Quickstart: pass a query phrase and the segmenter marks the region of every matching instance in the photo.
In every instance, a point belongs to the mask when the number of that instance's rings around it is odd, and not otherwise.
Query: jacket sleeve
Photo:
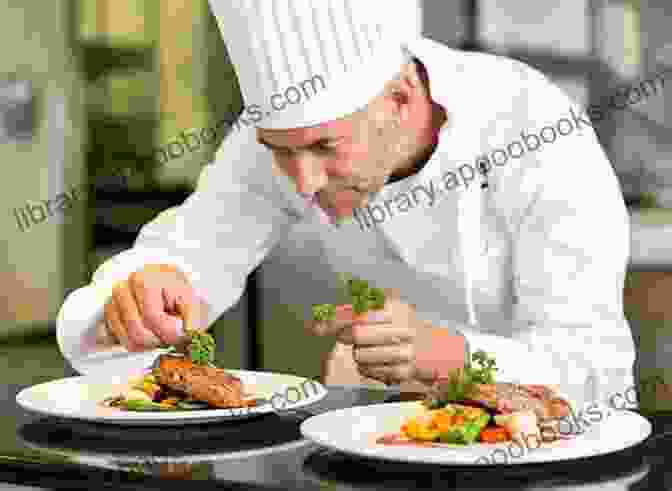
[[[94,345],[96,325],[102,318],[104,306],[110,298],[114,284],[148,264],[173,264],[186,273],[198,294],[208,306],[208,326],[238,301],[243,292],[248,274],[258,265],[291,225],[300,220],[301,213],[292,199],[289,183],[273,173],[270,153],[252,140],[251,132],[240,132],[227,138],[218,151],[215,161],[203,169],[194,193],[179,207],[167,210],[143,227],[133,247],[113,257],[100,266],[93,276],[91,283],[69,295],[59,313],[57,321],[57,337],[62,354],[78,372],[86,374],[136,371],[150,364],[159,352],[130,353],[120,346],[102,350]]]
[[[477,325],[461,329],[472,351],[482,349],[494,353],[499,367],[498,379],[514,382],[556,384],[580,409],[593,402],[609,403],[609,398],[630,389],[633,383],[634,343],[623,309],[623,288],[629,253],[629,219],[617,179],[586,114],[558,89],[545,89],[543,115],[530,118],[529,127],[516,129],[520,140],[520,129],[539,135],[543,126],[557,126],[562,118],[575,126],[571,134],[561,136],[505,167],[495,168],[492,175],[494,207],[504,210],[513,248],[512,257],[514,306],[510,319],[482,319]],[[501,322],[510,323],[511,335],[506,337],[489,334]],[[569,127],[565,121],[561,127],[566,134]]]

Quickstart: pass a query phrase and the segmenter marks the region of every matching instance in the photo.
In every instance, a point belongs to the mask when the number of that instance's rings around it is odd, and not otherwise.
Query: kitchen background
[[[0,275],[0,372],[17,383],[36,383],[72,374],[57,351],[54,334],[56,315],[67,293],[85,284],[101,261],[130,245],[141,226],[162,211],[179,204],[192,192],[202,166],[210,160],[226,134],[212,130],[209,143],[167,159],[170,142],[183,141],[182,132],[214,127],[223,119],[234,119],[243,106],[236,78],[207,0],[6,0],[0,8],[0,159],[6,168],[0,194],[3,258]],[[526,2],[502,2],[471,0],[421,0],[404,2],[406,25],[453,47],[497,53],[517,58],[542,70],[584,105],[597,103],[620,87],[637,85],[666,69],[672,70],[672,4],[667,0],[578,0]],[[626,308],[638,347],[641,376],[660,375],[672,385],[672,358],[665,354],[672,341],[672,229],[672,82],[658,82],[658,93],[613,113],[596,128],[619,176],[632,218],[632,255],[625,296]],[[300,231],[281,244],[251,277],[242,300],[215,323],[219,355],[230,368],[255,368],[318,377],[321,359],[330,347],[330,341],[305,337],[301,323],[310,303],[323,303],[334,291],[314,278],[313,272],[324,266],[318,257],[303,256]],[[652,408],[672,410],[672,394],[663,392],[641,403]],[[60,197],[62,209],[49,217],[40,202]],[[38,223],[25,224],[27,213]]]

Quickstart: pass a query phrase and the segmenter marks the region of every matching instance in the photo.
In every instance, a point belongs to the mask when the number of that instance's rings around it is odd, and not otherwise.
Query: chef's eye
[[[279,156],[288,157],[292,155],[294,151],[288,148],[281,147],[277,147],[273,149],[274,153]]]
[[[316,151],[321,152],[328,152],[336,150],[338,148],[339,142],[336,140],[324,140],[317,143],[314,147]]]

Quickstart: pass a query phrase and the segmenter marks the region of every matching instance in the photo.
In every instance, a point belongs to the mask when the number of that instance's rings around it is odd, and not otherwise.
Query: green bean
[[[124,408],[130,411],[174,411],[178,409],[171,407],[165,406],[158,403],[136,399],[126,400],[121,404]]]

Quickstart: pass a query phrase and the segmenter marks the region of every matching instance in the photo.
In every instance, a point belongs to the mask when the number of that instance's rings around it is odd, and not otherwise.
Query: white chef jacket
[[[629,249],[629,219],[615,174],[583,110],[540,72],[518,61],[489,54],[462,52],[422,37],[408,46],[429,72],[432,98],[448,112],[435,153],[418,174],[386,185],[370,203],[392,212],[374,228],[361,227],[355,220],[339,228],[324,224],[298,194],[289,179],[272,171],[272,153],[256,142],[255,129],[234,131],[219,148],[214,162],[204,168],[194,193],[178,208],[166,212],[143,227],[133,247],[108,260],[94,273],[91,283],[69,295],[58,316],[57,331],[61,352],[79,373],[114,373],[150,364],[158,352],[128,353],[122,348],[102,352],[92,347],[96,327],[115,282],[150,263],[171,263],[185,271],[209,307],[209,325],[240,299],[247,276],[281,240],[286,240],[298,226],[316,238],[324,261],[336,272],[351,272],[381,287],[398,289],[405,301],[416,305],[420,318],[463,333],[472,352],[480,348],[496,356],[499,381],[557,384],[578,406],[623,392],[633,384],[634,343],[623,311],[622,296]],[[563,132],[551,143],[546,143],[515,158],[493,153],[531,134],[539,135],[546,125]],[[492,171],[449,190],[446,176],[468,174],[465,164],[475,165],[481,155],[491,155]],[[436,191],[433,199],[417,190],[421,185]]]

